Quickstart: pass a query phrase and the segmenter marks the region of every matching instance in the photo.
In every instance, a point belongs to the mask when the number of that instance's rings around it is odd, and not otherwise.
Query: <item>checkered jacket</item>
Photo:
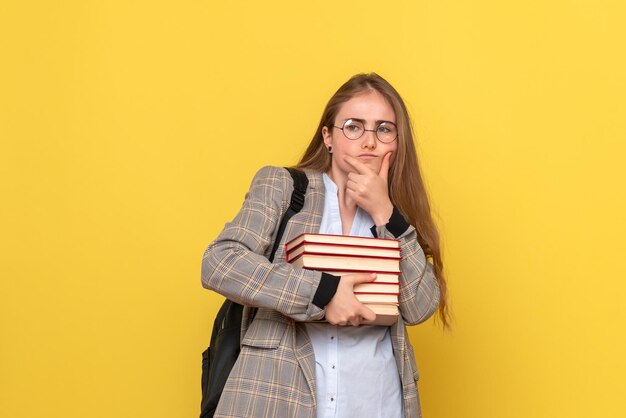
[[[223,391],[215,417],[235,417],[250,418],[265,417],[312,418],[316,416],[316,401],[315,362],[313,348],[302,321],[321,319],[326,312],[311,302],[321,280],[321,273],[313,271],[294,268],[285,261],[284,243],[302,233],[318,233],[323,211],[325,190],[321,173],[307,172],[309,182],[304,208],[289,221],[273,263],[269,263],[268,259],[280,220],[289,205],[293,186],[292,178],[285,169],[277,167],[264,167],[255,175],[242,207],[236,216],[207,248],[202,261],[202,285],[246,306],[259,307],[253,320],[249,321],[249,308],[244,308],[244,323],[242,327],[242,350]],[[425,321],[433,314],[439,304],[439,290],[431,264],[426,261],[423,251],[417,241],[415,228],[411,225],[400,237],[395,237],[384,227],[377,227],[378,237],[400,239],[401,250],[400,320],[391,327],[392,346],[402,384],[405,417],[421,417],[417,388],[418,372],[415,362],[413,349],[406,334],[405,324],[412,325]]]

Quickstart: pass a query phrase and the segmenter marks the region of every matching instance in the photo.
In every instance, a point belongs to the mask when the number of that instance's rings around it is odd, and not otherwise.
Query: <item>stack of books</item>
[[[354,288],[355,296],[377,315],[374,325],[391,325],[397,321],[399,315],[398,308],[400,264],[401,259],[399,241],[395,240],[336,235],[316,234],[305,233],[286,243],[287,262],[297,267],[325,272],[338,276],[353,273],[376,273],[377,277],[373,282],[357,284]]]

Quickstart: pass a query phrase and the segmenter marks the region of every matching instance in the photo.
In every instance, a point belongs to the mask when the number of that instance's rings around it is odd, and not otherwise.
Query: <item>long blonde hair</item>
[[[296,167],[302,169],[309,169],[325,173],[331,168],[331,157],[324,144],[322,132],[324,127],[331,128],[342,105],[360,93],[375,90],[385,97],[394,110],[399,134],[398,139],[398,146],[394,161],[390,168],[388,179],[390,199],[407,221],[416,228],[419,243],[434,266],[434,272],[440,289],[439,317],[445,329],[449,327],[449,315],[447,303],[447,286],[443,271],[439,234],[431,213],[427,194],[420,171],[410,119],[407,109],[400,95],[385,79],[374,73],[357,74],[340,87],[336,93],[332,96],[323,112],[318,128],[303,156]]]

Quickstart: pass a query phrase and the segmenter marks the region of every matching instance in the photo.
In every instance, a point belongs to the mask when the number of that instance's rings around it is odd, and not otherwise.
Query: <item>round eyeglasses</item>
[[[378,122],[375,130],[365,129],[364,121],[357,119],[347,119],[341,127],[333,125],[333,127],[341,130],[346,138],[352,140],[357,140],[363,136],[365,132],[374,132],[378,140],[383,143],[392,143],[398,136],[397,126],[394,123],[386,121]]]

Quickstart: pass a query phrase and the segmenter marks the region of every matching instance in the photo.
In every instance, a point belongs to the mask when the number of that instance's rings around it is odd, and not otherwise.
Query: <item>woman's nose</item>
[[[370,130],[366,130],[363,136],[362,143],[362,147],[365,148],[375,149],[377,144],[377,140],[375,131]]]

